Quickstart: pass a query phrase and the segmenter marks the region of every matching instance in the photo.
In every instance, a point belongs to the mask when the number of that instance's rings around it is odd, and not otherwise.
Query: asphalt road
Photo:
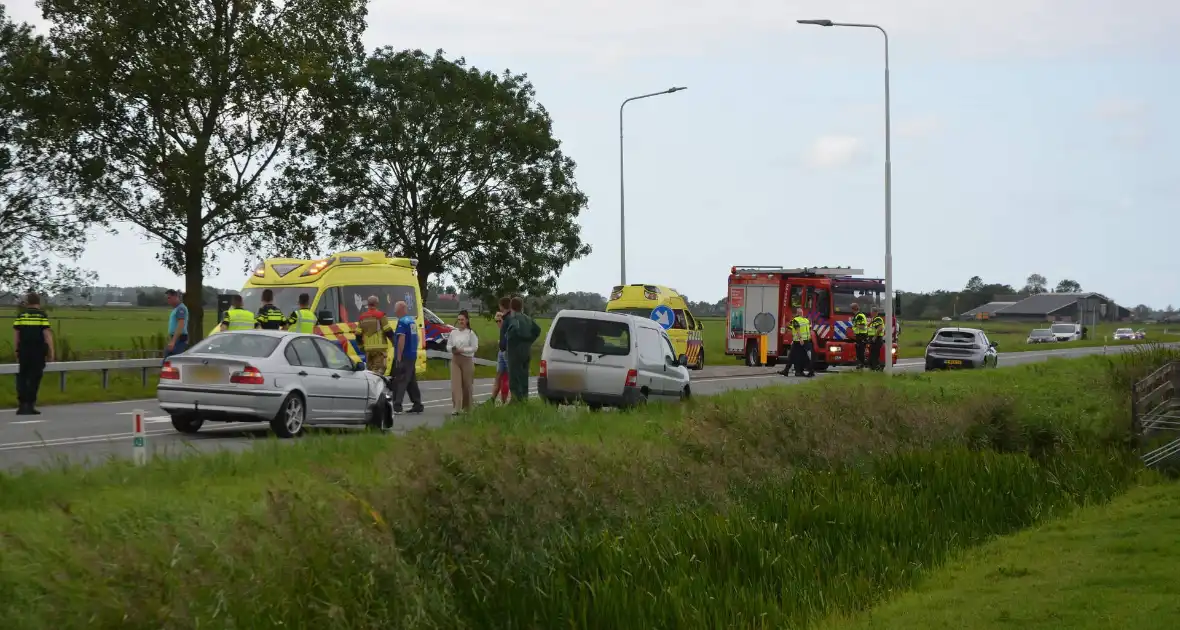
[[[147,449],[153,456],[186,452],[225,449],[239,451],[250,447],[252,441],[270,436],[265,424],[208,424],[196,435],[184,436],[172,429],[169,418],[157,405],[155,399],[42,407],[42,415],[34,417],[16,416],[13,410],[0,410],[0,469],[15,469],[63,462],[91,464],[132,455],[132,412],[137,409],[145,411]],[[736,363],[708,366],[703,372],[693,373],[693,396],[710,395],[730,390],[794,384],[808,380],[778,375],[777,369],[746,367]],[[421,382],[425,413],[398,416],[395,431],[402,432],[423,426],[436,427],[445,423],[451,410],[449,381]],[[1050,357],[1066,358],[1125,351],[1127,346],[1084,348],[1000,354],[999,367],[1044,360]],[[476,401],[486,400],[491,390],[491,379],[481,379],[476,382]],[[898,360],[897,368],[906,371],[923,370],[923,359]],[[820,374],[817,378],[840,378],[841,370]],[[534,378],[530,384],[535,394]]]

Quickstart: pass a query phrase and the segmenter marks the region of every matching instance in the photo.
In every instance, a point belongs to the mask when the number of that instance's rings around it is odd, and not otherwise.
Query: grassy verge
[[[558,628],[784,627],[863,609],[912,583],[963,548],[1066,513],[1077,505],[1103,502],[1133,482],[1138,468],[1121,448],[1126,424],[1125,381],[1160,359],[1141,356],[1052,362],[979,374],[958,373],[824,382],[733,394],[626,414],[566,413],[537,405],[480,411],[466,421],[396,439],[377,435],[312,437],[292,446],[266,442],[247,453],[158,460],[139,470],[119,462],[98,468],[30,472],[0,481],[0,628],[249,628]]]
[[[1180,520],[1180,486],[1170,483],[1137,488],[1107,505],[1090,507],[1070,516],[989,544],[965,554],[922,581],[917,590],[854,619],[833,620],[823,626],[829,630],[879,629],[917,630],[951,628],[970,630],[1018,628],[1031,630],[1135,628],[1139,630],[1170,630],[1180,616],[1180,579],[1175,568],[1180,559],[1180,545],[1176,540],[1176,528]]]

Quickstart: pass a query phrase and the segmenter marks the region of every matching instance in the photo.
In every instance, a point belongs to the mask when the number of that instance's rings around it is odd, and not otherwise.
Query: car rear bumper
[[[268,421],[276,416],[281,408],[286,392],[274,390],[256,390],[250,389],[228,390],[187,385],[160,384],[157,391],[157,398],[159,406],[171,415],[193,416],[212,421]]]
[[[581,401],[589,404],[616,407],[632,407],[642,401],[643,396],[637,387],[625,387],[621,394],[602,394],[587,392],[577,392],[551,389],[548,385],[546,377],[539,377],[537,381],[537,390],[540,397],[551,402],[564,403],[570,403]]]

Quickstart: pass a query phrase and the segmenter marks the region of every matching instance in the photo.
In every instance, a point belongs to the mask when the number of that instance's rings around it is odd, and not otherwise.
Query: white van
[[[630,315],[586,310],[562,310],[556,315],[548,331],[542,353],[537,387],[540,398],[556,403],[584,400],[592,409],[604,406],[629,407],[648,401],[688,399],[690,392],[690,380],[686,355],[676,356],[669,335],[654,321]]]
[[[1054,337],[1057,342],[1068,342],[1081,340],[1082,336],[1081,325],[1076,323],[1055,323],[1051,325],[1050,329]]]

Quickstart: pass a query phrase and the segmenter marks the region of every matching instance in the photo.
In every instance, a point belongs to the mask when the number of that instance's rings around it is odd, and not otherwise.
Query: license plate
[[[566,391],[581,391],[584,384],[584,378],[579,373],[559,373],[552,378],[552,386],[556,389]]]
[[[960,360],[947,360],[944,362],[948,365],[962,365],[962,361]]]
[[[211,384],[224,382],[224,372],[221,368],[205,366],[188,366],[184,368],[184,380],[188,382],[202,384]]]

